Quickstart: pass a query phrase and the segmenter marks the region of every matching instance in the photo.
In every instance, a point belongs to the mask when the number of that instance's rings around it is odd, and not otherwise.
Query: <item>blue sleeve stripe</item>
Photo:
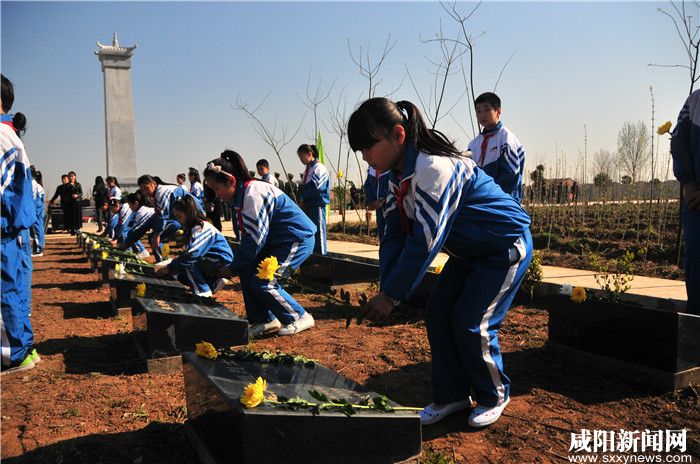
[[[210,241],[214,234],[210,230],[206,230],[201,232],[198,236],[191,241],[187,251],[190,252],[194,251]]]
[[[0,163],[4,164],[2,169],[4,173],[5,170],[5,166],[4,165],[6,160],[11,156],[17,152],[16,147],[12,147],[12,148],[3,154],[2,158],[0,159]]]

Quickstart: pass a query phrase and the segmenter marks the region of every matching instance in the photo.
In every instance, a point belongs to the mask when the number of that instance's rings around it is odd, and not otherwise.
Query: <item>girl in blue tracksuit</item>
[[[365,197],[365,202],[367,210],[375,210],[376,214],[377,231],[377,235],[380,241],[380,247],[383,236],[385,225],[381,208],[386,198],[388,190],[389,172],[378,173],[374,168],[369,167],[364,185]]]
[[[109,199],[109,210],[112,216],[108,223],[104,233],[111,241],[114,246],[124,244],[124,238],[128,232],[129,225],[133,214],[128,202],[123,204],[120,200],[116,198]],[[138,239],[130,245],[133,252],[137,254],[137,257],[142,258],[148,257],[149,255],[142,243]]]
[[[149,175],[143,175],[137,180],[140,191],[147,197],[151,198],[155,206],[155,210],[156,214],[152,221],[151,225],[153,232],[150,238],[150,242],[156,261],[162,261],[162,256],[160,252],[161,242],[168,242],[182,226],[173,216],[172,209],[174,202],[185,196],[192,196],[181,186],[177,186],[170,184],[165,184],[157,177],[153,177]],[[200,210],[203,211],[201,203],[195,199]]]
[[[0,350],[2,361],[1,369],[3,374],[32,368],[40,359],[33,346],[33,332],[30,320],[30,305],[29,294],[31,282],[31,259],[29,247],[29,229],[36,221],[29,160],[18,134],[25,129],[26,120],[20,112],[14,116],[6,113],[11,109],[14,99],[13,84],[2,74],[1,80],[0,113],[0,152],[2,156],[0,175],[0,197],[2,205],[0,220],[0,272],[1,280],[0,303]]]
[[[154,208],[148,207],[146,198],[139,190],[127,196],[128,209],[130,214],[126,215],[125,204],[121,207],[124,211],[123,215],[120,219],[122,226],[120,230],[116,235],[116,239],[111,242],[113,246],[118,243],[121,249],[125,249],[131,247],[135,252],[138,248],[139,257],[148,257],[144,246],[140,243],[139,239],[145,235],[152,226],[156,214]]]
[[[224,286],[223,279],[217,275],[213,276],[203,274],[197,266],[198,259],[207,257],[221,265],[229,265],[233,260],[233,254],[229,245],[222,233],[213,226],[199,209],[193,196],[185,196],[175,202],[173,206],[173,212],[179,223],[183,225],[187,244],[183,253],[165,267],[158,270],[157,274],[161,276],[176,274],[179,281],[184,284],[189,286],[196,295],[209,298]]]
[[[275,332],[279,335],[292,335],[314,326],[314,318],[281,287],[276,277],[266,281],[257,276],[259,263],[269,257],[276,257],[280,267],[276,274],[284,275],[300,266],[313,252],[316,227],[291,199],[278,188],[268,183],[253,179],[240,155],[227,149],[216,159],[209,163],[204,173],[206,184],[212,188],[218,197],[230,202],[238,222],[241,235],[241,243],[231,264],[220,269],[222,278],[237,274],[240,278],[247,316],[251,324],[251,334],[256,337]]]
[[[386,228],[380,252],[381,292],[370,300],[365,309],[367,317],[374,321],[382,321],[401,300],[405,300],[420,281],[436,255],[443,248],[450,256],[433,290],[426,309],[426,322],[432,357],[433,402],[420,414],[423,424],[436,422],[450,413],[470,406],[469,395],[471,389],[478,405],[469,416],[470,426],[481,427],[497,421],[509,400],[509,380],[504,373],[498,340],[498,330],[529,265],[532,253],[528,216],[516,200],[506,193],[470,159],[462,156],[443,134],[427,127],[418,109],[408,101],[394,102],[385,98],[374,98],[364,102],[352,115],[348,124],[349,142],[354,151],[360,150],[368,164],[379,171],[390,171],[389,192],[383,207]]]
[[[201,182],[201,178],[198,170],[192,167],[190,167],[188,172],[188,176],[190,184],[190,192],[198,201],[200,205],[204,205],[204,191],[203,186]]]
[[[32,256],[37,257],[43,256],[43,252],[45,243],[44,227],[45,211],[45,192],[42,185],[41,173],[37,171],[34,166],[30,166],[30,170],[32,177],[32,182],[33,198],[36,217],[35,222],[30,229],[30,234],[33,241],[32,250]]]
[[[298,156],[300,160],[306,167],[302,177],[302,183],[299,195],[303,210],[316,227],[317,231],[315,238],[314,252],[325,255],[327,253],[326,244],[326,207],[330,202],[330,189],[329,174],[325,166],[317,160],[319,155],[315,145],[302,144],[297,151]]]

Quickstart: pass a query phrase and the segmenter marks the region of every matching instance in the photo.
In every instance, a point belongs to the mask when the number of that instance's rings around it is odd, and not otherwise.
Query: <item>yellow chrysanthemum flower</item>
[[[244,388],[244,393],[241,395],[240,400],[241,404],[246,408],[253,408],[261,404],[264,400],[264,392],[267,386],[267,382],[260,377],[258,377],[255,383],[251,383]]]
[[[107,259],[109,255],[108,254],[106,251],[102,251],[101,255],[101,259],[103,259],[103,260]]]
[[[95,250],[100,248],[100,244],[96,242],[93,245],[93,249],[95,249]]]
[[[337,178],[340,179],[344,176],[342,175],[344,175],[342,170],[339,170],[337,173]]]
[[[571,294],[571,300],[576,303],[581,303],[585,301],[586,299],[586,292],[584,288],[582,287],[574,287]]]
[[[146,292],[146,284],[144,283],[140,283],[136,285],[135,289],[135,293],[137,297],[144,297]]]
[[[163,244],[162,248],[161,253],[164,258],[169,256],[170,254],[170,249],[169,244],[165,243],[167,244]]]
[[[117,263],[115,266],[114,271],[115,269],[115,273],[120,273],[120,272],[122,268],[121,264]]]
[[[208,342],[203,341],[196,344],[195,349],[195,353],[199,356],[204,358],[213,360],[217,358],[218,354],[217,350],[212,344]]]
[[[178,229],[176,233],[176,234],[180,236],[183,235],[184,235],[184,230],[180,229]]]
[[[263,280],[273,280],[276,272],[280,267],[277,258],[273,256],[264,259],[258,266],[258,270],[257,277]]]
[[[670,121],[666,121],[665,123],[658,127],[657,132],[658,135],[663,135],[669,133],[672,126],[672,122]]]
[[[436,267],[434,271],[435,274],[441,274],[442,271],[444,266],[441,264],[437,266]]]

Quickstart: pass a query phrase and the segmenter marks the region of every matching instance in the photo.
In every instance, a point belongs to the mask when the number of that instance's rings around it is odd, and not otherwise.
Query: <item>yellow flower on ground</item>
[[[169,256],[170,254],[170,248],[168,243],[164,244],[163,243],[161,253],[164,258]]]
[[[571,300],[576,303],[581,303],[585,301],[586,299],[586,292],[584,288],[582,287],[574,287],[571,294]]]
[[[276,272],[280,267],[277,258],[273,256],[264,259],[258,266],[258,270],[257,277],[263,280],[273,280]]]
[[[137,297],[144,297],[146,292],[146,284],[144,283],[140,283],[136,285],[135,290],[136,291],[135,293]]]
[[[178,229],[176,233],[176,234],[180,236],[183,235],[184,235],[184,230],[180,229]]]
[[[101,256],[101,257],[103,260],[107,259],[109,255],[108,254],[106,251],[102,251]]]
[[[212,344],[208,342],[203,341],[196,344],[195,353],[199,356],[204,358],[213,360],[217,358],[218,354],[217,350]]]
[[[120,273],[120,272],[122,268],[121,264],[119,263],[118,262],[115,266],[114,271],[115,269],[115,273]]]
[[[93,249],[95,249],[95,250],[100,248],[100,244],[96,242],[93,245]]]
[[[342,175],[344,175],[342,170],[339,170],[337,173],[337,178],[340,179],[344,176]]]
[[[437,266],[436,265],[435,271],[434,269],[435,274],[441,274],[442,271],[444,266],[441,264]]]
[[[672,126],[672,122],[670,121],[666,121],[665,123],[658,127],[657,131],[658,135],[663,135],[669,133]]]
[[[258,377],[255,383],[251,383],[244,388],[244,393],[241,395],[240,400],[241,404],[246,408],[253,408],[261,404],[264,400],[264,392],[267,386],[267,382],[260,377]]]

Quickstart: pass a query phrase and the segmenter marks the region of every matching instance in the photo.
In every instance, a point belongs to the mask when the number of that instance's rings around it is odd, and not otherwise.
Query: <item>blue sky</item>
[[[377,96],[397,90],[392,97],[419,102],[405,72],[408,67],[420,93],[427,96],[432,84],[427,57],[439,58],[436,44],[423,44],[420,39],[434,36],[442,24],[445,34],[453,37],[457,28],[436,2],[285,2],[281,3],[183,2],[1,2],[1,71],[15,83],[16,97],[13,110],[27,114],[28,131],[24,138],[31,162],[42,171],[50,194],[64,171],[75,170],[84,187],[91,186],[96,175],[105,175],[103,83],[95,42],[110,43],[113,31],[118,33],[121,45],[139,44],[132,62],[136,143],[139,171],[171,179],[191,165],[200,168],[227,147],[242,153],[252,170],[257,159],[265,156],[278,172],[281,166],[270,149],[259,139],[246,115],[233,109],[237,94],[254,106],[270,93],[258,114],[267,125],[284,124],[294,131],[304,116],[303,128],[284,150],[283,158],[290,173],[303,171],[295,155],[296,146],[310,141],[314,118],[297,98],[305,92],[310,69],[313,84],[336,82],[330,97],[347,101],[348,114],[367,90],[367,84],[348,54],[348,39],[354,50],[369,45],[374,60],[389,36],[398,41],[381,68]],[[588,130],[588,161],[599,148],[616,149],[617,132],[625,121],[642,120],[651,124],[649,86],[654,86],[657,123],[676,118],[689,89],[686,70],[648,67],[648,63],[683,64],[683,50],[671,22],[656,9],[671,7],[669,3],[583,3],[563,2],[517,3],[495,2],[482,4],[468,23],[469,30],[480,35],[475,48],[475,93],[492,90],[502,66],[516,51],[496,90],[503,100],[503,122],[514,131],[526,147],[528,171],[541,162],[554,172],[556,156],[562,169],[573,175],[584,148],[584,123]],[[464,149],[470,138],[454,120],[467,127],[467,98],[462,98],[451,114],[437,125]],[[337,157],[338,140],[327,128],[329,105],[325,102],[319,112],[327,153]],[[465,89],[460,74],[448,80],[447,101],[450,106]],[[349,176],[357,180],[358,167],[353,161]],[[466,13],[474,3],[460,3],[457,8]],[[663,157],[668,153],[665,141],[659,151]]]

